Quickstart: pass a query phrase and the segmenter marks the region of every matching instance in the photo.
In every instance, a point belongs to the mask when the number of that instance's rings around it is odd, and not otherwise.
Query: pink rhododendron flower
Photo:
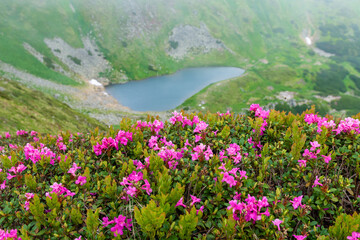
[[[186,208],[186,204],[185,206],[183,202],[183,197],[180,198],[180,199],[175,206],[175,207],[180,206],[184,206],[182,207]]]
[[[157,141],[158,141],[158,137],[156,136],[151,136],[151,137],[148,142],[148,145],[150,149],[158,150],[159,149]]]
[[[146,165],[142,164],[142,162],[138,160],[134,160],[133,162],[136,167],[137,167],[136,170],[140,170],[145,168],[145,166]]]
[[[227,171],[225,165],[225,163],[222,163],[220,167],[218,169],[222,170]]]
[[[59,149],[60,150],[64,151],[68,148],[67,147],[63,142],[58,142],[57,145]]]
[[[73,193],[65,187],[61,185],[63,184],[62,183],[58,184],[59,183],[55,182],[49,187],[52,188],[51,194],[52,193],[57,193],[55,194],[60,195],[65,194],[64,197],[70,196],[74,196],[76,194],[74,193]],[[51,198],[50,194],[48,193],[46,193],[46,197],[47,196]]]
[[[73,175],[74,177],[75,175],[75,171],[76,173],[77,169],[81,169],[82,168],[76,165],[78,164],[74,163],[73,162],[73,166],[69,169],[67,173],[69,173]]]
[[[27,199],[28,200],[32,199],[34,196],[34,194],[32,193],[25,193],[25,196]]]
[[[15,177],[16,177],[16,175],[12,175],[8,173],[7,174],[7,179],[10,180]]]
[[[306,165],[307,161],[305,160],[298,160],[299,166],[302,167],[306,167]]]
[[[303,197],[303,195],[302,195],[298,197],[294,197],[294,199],[289,201],[292,203],[292,204],[294,208],[295,209],[296,209],[300,206],[302,206],[301,202]]]
[[[310,159],[316,159],[317,158],[316,154],[317,154],[317,152],[315,153],[311,152],[307,149],[305,149],[303,155],[303,157],[308,157]]]
[[[317,186],[318,185],[323,186],[323,184],[319,183],[319,178],[317,175],[313,185],[312,186],[313,188]]]
[[[22,136],[28,134],[28,132],[24,130],[19,130],[16,132],[17,136]]]
[[[20,164],[16,167],[13,167],[9,169],[9,172],[13,172],[15,174],[20,173],[26,169],[28,168],[24,165],[22,164]]]
[[[5,138],[11,138],[11,136],[9,132],[5,132],[5,134],[4,132]]]
[[[239,171],[241,179],[242,178],[243,178],[247,179],[248,177],[246,175],[246,171],[241,171],[243,170]]]
[[[136,197],[136,191],[137,191],[136,187],[128,187],[128,190],[127,188],[126,193],[132,197]]]
[[[201,199],[196,197],[197,196],[190,195],[192,200],[191,205],[190,203],[191,206],[198,202],[200,203],[201,201]]]
[[[134,181],[136,183],[142,180],[143,180],[143,173],[141,171],[137,172],[134,170],[128,177],[129,181]]]
[[[195,135],[195,143],[200,141],[202,139],[201,135]]]
[[[6,181],[5,179],[1,185],[0,184],[0,189],[5,189],[6,187]]]
[[[14,144],[9,144],[9,148],[13,149],[17,149],[18,147],[16,144],[12,145]]]
[[[30,202],[29,201],[25,201],[24,205],[24,209],[27,211],[29,211],[30,207],[29,209],[30,206]],[[1,238],[0,237],[0,239],[1,239]]]
[[[225,150],[221,150],[219,154],[219,157],[220,161],[224,161],[222,160],[229,157],[225,156]]]
[[[146,190],[147,194],[150,195],[152,191],[151,187],[147,179],[144,180],[145,183],[142,187],[143,190]]]
[[[264,207],[268,207],[269,205],[268,201],[266,197],[264,197],[260,200],[257,201],[254,196],[248,195],[248,199],[245,199],[245,202],[237,202],[240,198],[239,194],[234,197],[234,199],[229,202],[230,206],[226,209],[232,209],[234,214],[233,216],[235,220],[239,220],[240,219],[238,216],[238,212],[242,215],[244,215],[246,221],[251,221],[255,222],[261,220],[261,216],[264,215],[269,215],[269,212],[267,208],[265,212],[261,212],[262,208]]]
[[[250,108],[249,109],[250,111],[254,111],[254,113],[257,109],[261,108],[259,104],[251,104]]]
[[[87,181],[86,180],[86,176],[79,176],[77,180],[75,182],[76,184],[80,184],[81,186],[85,184]]]
[[[158,134],[160,130],[164,128],[164,124],[163,122],[156,119],[155,118],[154,122],[149,124],[149,125],[151,128],[151,130],[156,132],[156,134]]]
[[[272,221],[273,224],[278,227],[278,231],[282,230],[280,228],[280,224],[284,221],[277,219],[276,219]]]
[[[115,233],[114,234],[114,237],[116,237],[119,235],[123,235],[123,230],[125,227],[130,231],[131,231],[132,223],[131,224],[132,220],[130,219],[126,219],[126,217],[122,215],[119,215],[119,216],[110,221],[109,222],[108,217],[105,217],[101,220],[103,220],[103,226],[106,227],[111,224],[116,224],[111,228],[111,232]]]
[[[359,240],[360,238],[360,233],[358,232],[352,232],[352,235],[347,237],[348,240]]]
[[[45,147],[45,145],[44,144],[40,144],[40,148],[35,148],[29,143],[27,143],[24,148],[24,153],[27,161],[28,160],[30,159],[34,164],[38,162],[43,157],[48,157],[51,159],[50,164],[54,165],[54,159],[56,158],[56,154],[52,152],[49,148]]]
[[[312,146],[310,150],[313,151],[317,148],[321,146],[317,141],[313,141],[315,142],[310,142],[311,147]]]
[[[324,159],[324,162],[328,164],[331,160],[331,154],[327,155],[329,156],[321,155]]]
[[[231,170],[227,172],[230,174],[236,175],[236,172],[240,169],[238,168],[234,168]]]
[[[196,126],[196,127],[193,132],[195,133],[199,133],[204,130],[208,127],[208,124],[203,121],[200,121]]]
[[[222,182],[225,182],[229,184],[230,188],[234,186],[236,186],[237,182],[233,176],[229,175],[229,173],[227,172],[222,172],[223,176]]]
[[[240,153],[236,153],[238,154],[235,156],[233,156],[234,163],[236,164],[240,163],[240,162],[242,158],[242,157]]]
[[[296,240],[303,240],[308,236],[304,235],[293,235],[294,238],[296,238]]]
[[[240,146],[235,143],[231,143],[233,144],[230,144],[228,148],[226,149],[227,153],[229,156],[236,155],[237,155],[237,154],[240,150]]]
[[[17,230],[15,229],[9,230],[11,231],[5,230],[7,231],[0,229],[0,240],[5,240],[9,239],[16,240],[21,240],[21,238],[17,236]]]
[[[350,117],[341,120],[337,128],[337,129],[333,130],[335,131],[337,135],[341,133],[341,132],[348,133],[352,131],[353,131],[357,134],[359,134],[360,132],[360,127],[359,129],[360,123],[360,122],[358,119],[354,119]]]
[[[199,211],[203,212],[204,206],[202,206],[197,210],[196,211],[196,215],[198,215]]]

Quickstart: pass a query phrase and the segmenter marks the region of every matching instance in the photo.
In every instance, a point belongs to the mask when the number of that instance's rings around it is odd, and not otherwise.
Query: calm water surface
[[[123,84],[117,84],[106,87],[107,92],[114,97],[124,106],[126,106],[133,110],[140,111],[163,111],[172,109],[183,103],[187,99],[205,87],[212,83],[239,76],[245,73],[243,69],[232,67],[204,67],[200,68],[190,68],[179,71],[172,75],[154,77],[138,81],[133,81]]]

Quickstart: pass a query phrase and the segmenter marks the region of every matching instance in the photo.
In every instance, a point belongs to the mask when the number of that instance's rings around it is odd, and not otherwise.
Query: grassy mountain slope
[[[7,131],[13,132],[20,129],[29,130],[29,129],[41,132],[56,133],[62,130],[79,131],[87,131],[98,126],[102,129],[106,127],[97,121],[77,112],[66,105],[53,98],[47,96],[40,92],[29,89],[13,81],[5,79],[0,77],[0,107],[0,132]]]
[[[343,3],[339,1],[319,1],[309,0],[303,1],[265,0],[253,2],[249,0],[237,1],[233,0],[221,1],[212,0],[206,1],[171,1],[157,0],[149,2],[144,0],[129,1],[125,0],[120,1],[110,0],[105,2],[96,0],[88,1],[83,0],[77,1],[66,0],[56,1],[52,0],[44,2],[36,0],[30,0],[26,6],[20,0],[1,2],[1,13],[5,20],[0,23],[2,52],[9,53],[1,56],[1,60],[40,76],[71,84],[71,80],[52,71],[38,61],[22,47],[22,43],[26,42],[53,61],[60,63],[53,55],[44,42],[45,38],[59,37],[63,39],[73,47],[82,47],[81,37],[90,34],[99,44],[116,71],[123,70],[132,79],[138,79],[153,75],[172,72],[187,66],[210,65],[228,65],[246,67],[249,61],[254,61],[267,56],[274,52],[286,52],[295,47],[298,53],[306,49],[300,37],[303,30],[315,31],[321,22],[328,21],[335,22],[342,22],[342,12],[346,6],[346,16],[349,24],[355,22],[356,16],[360,11],[354,0]],[[212,36],[222,41],[234,54],[227,51],[214,51],[209,54],[190,54],[187,58],[177,61],[168,56],[165,50],[169,48],[168,38],[173,28],[180,25],[190,25],[199,26],[204,22]],[[158,72],[150,70],[149,65],[154,66]]]
[[[222,111],[229,107],[235,111],[240,111],[250,103],[257,102],[265,105],[277,102],[279,110],[286,110],[294,107],[287,101],[278,100],[277,95],[284,90],[296,92],[297,107],[301,109],[314,103],[326,112],[349,104],[347,95],[352,95],[352,107],[345,109],[348,114],[358,111],[360,85],[357,79],[360,75],[356,67],[360,61],[357,56],[345,57],[332,49],[345,49],[342,53],[352,51],[360,39],[355,29],[359,27],[357,17],[360,13],[360,7],[356,0],[341,1],[337,0],[313,0],[295,1],[279,0],[243,1],[229,0],[170,1],[160,0],[149,1],[143,0],[112,0],[104,1],[94,0],[28,1],[26,5],[20,0],[0,2],[0,13],[5,20],[0,22],[0,60],[33,74],[62,84],[79,85],[79,81],[56,72],[46,63],[41,63],[22,46],[24,42],[28,43],[51,62],[59,65],[68,71],[72,71],[54,55],[44,42],[45,38],[59,37],[76,49],[83,47],[81,37],[91,35],[113,68],[99,75],[118,83],[120,74],[125,73],[130,80],[171,73],[185,67],[221,65],[243,67],[250,74],[243,78],[212,85],[187,101],[181,106],[201,110],[198,103],[205,101],[205,110]],[[174,28],[184,25],[199,27],[205,24],[210,35],[223,43],[229,50],[213,50],[205,54],[197,50],[190,51],[183,59],[174,59],[166,52],[173,47],[169,39]],[[326,58],[314,53],[313,47],[319,47],[338,56]],[[330,94],[340,96],[339,102],[328,102],[314,96]],[[305,36],[311,37],[314,45],[310,47],[305,44]],[[342,67],[339,75],[333,75],[337,70],[332,64]],[[345,40],[349,44],[341,45]]]

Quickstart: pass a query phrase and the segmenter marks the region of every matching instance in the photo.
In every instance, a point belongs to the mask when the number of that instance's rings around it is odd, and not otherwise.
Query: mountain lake
[[[189,68],[181,70],[171,75],[153,77],[137,81],[131,81],[124,84],[115,84],[107,86],[106,91],[116,99],[122,105],[136,111],[164,111],[173,109],[182,104],[185,100],[198,92],[210,84],[224,80],[240,76],[244,73],[244,70],[236,67],[201,67],[199,68]]]

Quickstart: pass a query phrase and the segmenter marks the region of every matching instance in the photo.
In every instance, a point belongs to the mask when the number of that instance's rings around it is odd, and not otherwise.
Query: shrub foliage
[[[107,131],[94,130],[88,133],[77,133],[63,132],[55,136],[33,132],[4,133],[0,141],[0,227],[0,233],[9,237],[27,239],[123,239],[290,239],[294,236],[298,239],[309,239],[324,238],[333,232],[335,220],[360,211],[360,169],[359,120],[352,118],[333,120],[331,116],[326,119],[315,115],[313,109],[298,115],[263,110],[257,105],[252,105],[247,115],[221,114],[190,114],[174,112],[169,121],[162,122],[151,116],[144,122],[125,119],[120,124],[120,131],[111,128]],[[352,231],[359,231],[355,223],[350,226]]]

